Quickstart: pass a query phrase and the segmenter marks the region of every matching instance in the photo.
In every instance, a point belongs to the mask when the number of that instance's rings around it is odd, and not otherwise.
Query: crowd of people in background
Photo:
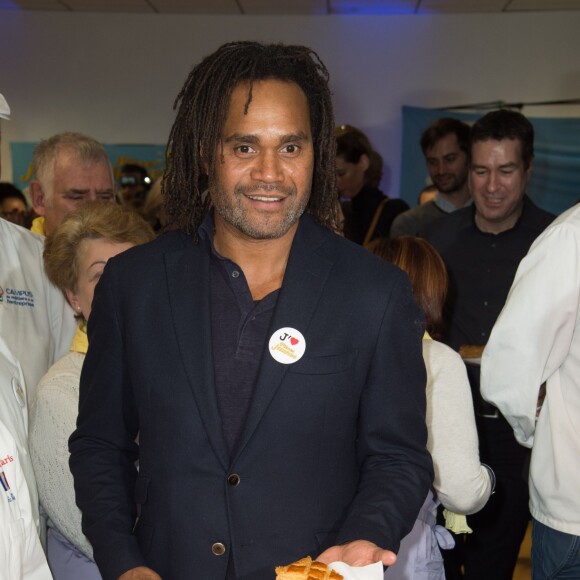
[[[385,580],[511,580],[526,529],[533,522],[533,579],[580,578],[580,505],[578,498],[580,442],[580,316],[580,209],[574,207],[558,218],[535,205],[526,193],[534,162],[534,127],[522,113],[505,109],[486,113],[471,126],[446,116],[425,127],[419,142],[430,181],[413,206],[380,190],[384,161],[363,131],[349,124],[335,127],[326,68],[309,48],[231,42],[196,65],[180,94],[176,119],[169,141],[171,160],[163,176],[153,182],[145,166],[123,164],[117,182],[103,144],[79,132],[63,132],[41,141],[34,151],[28,192],[0,182],[0,484],[0,560],[9,566],[6,578],[72,580],[185,578],[189,569],[207,580],[265,580],[277,565],[308,555],[352,565],[383,564]],[[0,119],[10,119],[10,108],[0,94]]]

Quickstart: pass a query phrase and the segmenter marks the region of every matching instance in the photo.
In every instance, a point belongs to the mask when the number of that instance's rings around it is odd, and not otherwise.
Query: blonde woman
[[[79,211],[67,217],[47,239],[44,252],[45,269],[50,280],[62,291],[77,314],[79,325],[70,352],[52,366],[39,383],[36,398],[32,404],[29,441],[31,456],[37,479],[40,502],[48,517],[48,538],[47,542],[48,560],[55,580],[87,580],[100,579],[100,575],[92,559],[92,548],[81,530],[81,515],[75,503],[73,479],[68,466],[68,438],[75,428],[78,405],[80,376],[87,348],[86,323],[90,315],[94,289],[109,259],[136,245],[145,243],[155,238],[151,228],[131,207],[105,203],[90,203],[82,206]]]

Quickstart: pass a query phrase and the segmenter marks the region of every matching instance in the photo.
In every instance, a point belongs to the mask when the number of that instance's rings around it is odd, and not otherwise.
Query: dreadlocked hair
[[[209,202],[206,193],[208,179],[215,175],[216,158],[233,90],[241,83],[249,83],[245,114],[251,104],[253,82],[271,79],[296,83],[304,93],[308,101],[315,160],[311,194],[306,210],[319,225],[332,229],[337,220],[334,121],[328,71],[316,53],[308,47],[241,41],[225,44],[194,67],[174,103],[177,114],[167,144],[167,169],[162,182],[170,228],[182,228],[197,241],[197,231],[208,209]]]

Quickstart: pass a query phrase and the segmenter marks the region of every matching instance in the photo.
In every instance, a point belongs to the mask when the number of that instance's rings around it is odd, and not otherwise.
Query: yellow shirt
[[[79,325],[77,329],[70,348],[71,352],[77,352],[82,354],[86,354],[88,349],[88,337],[86,331],[86,321],[83,320]]]
[[[43,236],[45,236],[44,229],[44,217],[38,217],[33,220],[30,230],[31,231],[36,234]]]

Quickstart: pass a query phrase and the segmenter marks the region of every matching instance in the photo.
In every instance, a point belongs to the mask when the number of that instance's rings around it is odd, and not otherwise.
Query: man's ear
[[[36,214],[40,216],[44,216],[46,207],[45,200],[45,195],[39,180],[35,179],[29,183],[29,191],[33,208]]]
[[[534,163],[533,159],[531,159],[528,167],[526,170],[526,176],[528,180],[528,182],[531,177],[531,175],[533,167],[533,163]]]

